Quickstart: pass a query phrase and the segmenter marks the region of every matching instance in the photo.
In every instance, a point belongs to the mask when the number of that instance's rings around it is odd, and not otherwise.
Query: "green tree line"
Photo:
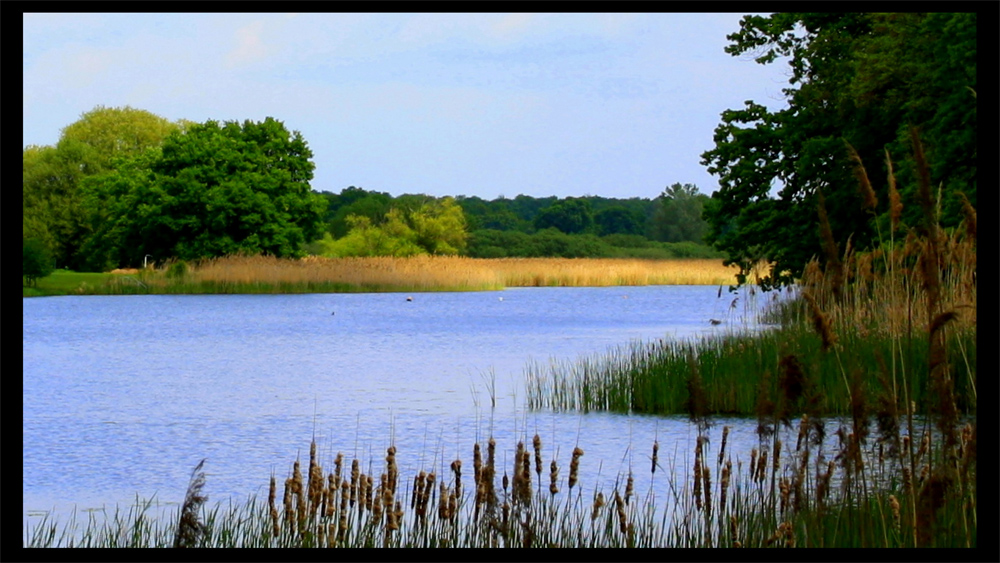
[[[926,156],[930,184],[937,188],[940,225],[952,229],[962,221],[964,201],[976,207],[977,132],[976,119],[977,13],[778,13],[767,16],[745,16],[725,51],[735,56],[748,56],[760,64],[787,63],[790,86],[783,90],[788,107],[774,112],[751,100],[741,108],[724,111],[714,137],[715,147],[703,153],[703,164],[719,179],[719,187],[705,209],[710,241],[744,269],[765,258],[774,266],[763,284],[774,287],[792,282],[812,256],[827,260],[819,230],[818,207],[822,200],[833,240],[842,243],[832,254],[842,253],[848,240],[854,249],[870,248],[892,240],[890,215],[900,212],[903,225],[919,228],[922,218],[919,206],[898,207],[898,201],[913,201],[918,167],[913,138],[919,138]]]
[[[23,152],[23,233],[26,279],[30,284],[52,265],[82,271],[100,271],[174,259],[186,260],[240,253],[296,257],[309,253],[331,256],[355,256],[439,254],[481,257],[516,256],[554,256],[577,257],[620,256],[658,257],[719,256],[702,243],[708,227],[700,215],[709,198],[691,184],[673,184],[656,199],[568,198],[519,196],[488,201],[472,196],[436,198],[421,194],[392,195],[351,186],[338,193],[312,191],[313,156],[303,136],[270,117],[260,122],[172,122],[141,109],[97,107],[64,129],[56,146],[27,146]]]
[[[338,193],[320,192],[328,201],[325,218],[327,235],[321,244],[310,247],[316,253],[331,256],[388,254],[402,256],[424,253],[444,253],[486,258],[505,257],[634,257],[657,258],[686,257],[722,257],[702,242],[709,226],[702,218],[702,211],[709,197],[690,184],[673,184],[656,199],[642,198],[617,199],[594,196],[560,198],[519,195],[513,199],[501,197],[488,201],[476,196],[436,198],[418,194],[406,194],[396,197],[386,193],[351,186]],[[443,224],[436,231],[443,234],[462,224],[466,236],[455,236],[442,247],[445,251],[417,242],[420,222],[425,225]]]

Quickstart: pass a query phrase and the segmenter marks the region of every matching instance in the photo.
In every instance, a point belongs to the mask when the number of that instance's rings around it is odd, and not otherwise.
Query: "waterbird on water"
[[[408,296],[406,299],[406,301],[411,302],[413,301],[413,297],[412,296]]]
[[[713,325],[718,325],[722,323],[722,321],[715,319],[710,319],[709,322]]]

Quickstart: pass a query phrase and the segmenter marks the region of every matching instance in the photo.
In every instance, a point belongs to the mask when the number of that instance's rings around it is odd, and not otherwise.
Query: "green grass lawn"
[[[115,275],[104,273],[83,273],[60,269],[55,271],[50,275],[37,280],[37,287],[31,287],[23,286],[23,297],[58,295],[64,295],[76,293],[85,284],[92,287],[104,284],[107,280]]]

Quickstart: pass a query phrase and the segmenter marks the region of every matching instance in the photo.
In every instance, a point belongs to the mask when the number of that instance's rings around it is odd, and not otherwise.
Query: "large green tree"
[[[942,222],[946,227],[960,221],[958,191],[964,191],[975,206],[976,178],[976,14],[779,13],[768,16],[745,16],[726,51],[735,56],[750,55],[760,64],[788,61],[790,87],[784,90],[788,106],[776,112],[750,100],[742,108],[725,111],[714,135],[715,147],[703,154],[703,162],[719,180],[719,187],[704,213],[710,225],[709,240],[730,255],[731,262],[748,268],[759,259],[769,259],[774,266],[764,286],[790,283],[811,256],[824,258],[817,226],[817,205],[822,191],[834,239],[858,248],[879,244],[878,218],[888,212],[886,153],[890,158],[905,196],[914,184],[909,130],[916,126],[925,144],[934,184],[942,186]],[[860,194],[857,161],[864,164],[875,199]]]
[[[174,133],[164,141],[162,149],[150,149],[132,160],[119,162],[116,170],[86,182],[91,212],[96,219],[94,248],[103,252],[97,257],[119,263],[139,264],[147,253],[159,260],[175,257],[185,260],[239,253],[264,253],[280,256],[301,256],[303,244],[320,237],[326,199],[310,190],[313,168],[312,153],[299,132],[290,133],[281,122],[269,117],[261,122],[205,122]]]
[[[656,239],[665,242],[678,242],[689,241],[702,243],[709,227],[703,217],[703,212],[708,196],[700,194],[696,185],[675,183],[665,189],[657,201],[659,206],[653,218]]]
[[[83,179],[107,172],[119,160],[135,157],[147,150],[160,146],[167,135],[185,126],[186,122],[173,123],[147,111],[128,107],[109,108],[97,106],[63,129],[56,146],[28,146],[23,149],[23,236],[43,241],[52,251],[57,265],[80,269],[86,260],[79,252],[88,234],[88,223],[82,206],[84,198],[79,188]]]

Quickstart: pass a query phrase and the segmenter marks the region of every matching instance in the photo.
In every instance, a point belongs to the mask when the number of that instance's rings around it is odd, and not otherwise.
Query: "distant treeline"
[[[702,211],[709,198],[694,185],[674,183],[655,199],[643,198],[618,199],[595,196],[558,198],[522,195],[485,200],[476,196],[461,196],[437,199],[426,195],[406,194],[396,197],[386,193],[351,186],[338,193],[319,192],[328,202],[324,219],[329,241],[341,240],[358,231],[359,219],[365,228],[388,224],[397,214],[409,218],[422,209],[456,206],[461,212],[467,234],[460,253],[467,256],[485,258],[512,257],[559,257],[720,258],[725,256],[702,243],[709,225],[702,219]],[[330,254],[320,245],[309,249],[315,254]]]

